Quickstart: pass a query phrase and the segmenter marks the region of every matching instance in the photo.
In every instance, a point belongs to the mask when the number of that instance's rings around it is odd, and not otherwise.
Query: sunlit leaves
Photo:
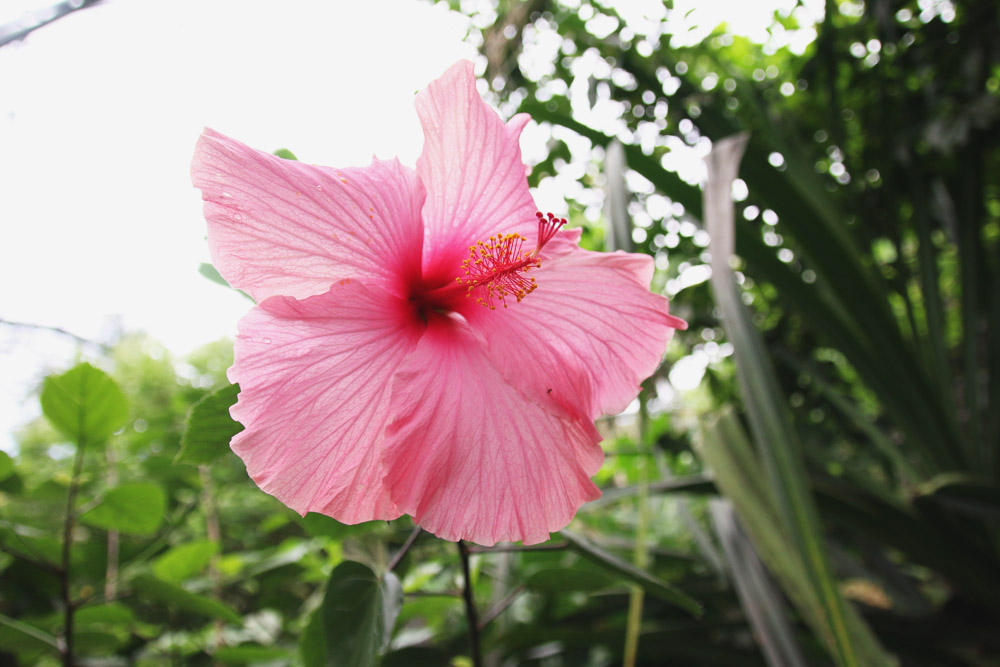
[[[98,444],[104,441],[125,422],[128,415],[125,398],[115,382],[105,373],[87,363],[82,363],[63,374],[46,378],[41,395],[42,412],[56,428],[76,444]]]
[[[206,540],[200,540],[174,546],[164,554],[156,559],[152,565],[153,573],[162,580],[174,583],[179,583],[201,572],[209,563],[211,559],[218,551],[218,543]]]

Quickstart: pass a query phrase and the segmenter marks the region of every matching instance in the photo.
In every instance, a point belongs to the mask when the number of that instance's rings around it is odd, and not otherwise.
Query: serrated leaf
[[[201,572],[209,563],[211,559],[218,551],[218,543],[207,540],[199,540],[175,546],[154,561],[152,568],[154,574],[162,580],[174,583],[178,583]]]
[[[180,610],[226,621],[235,624],[242,624],[242,620],[239,614],[226,605],[216,600],[192,593],[174,584],[159,579],[151,575],[138,575],[132,581],[132,587],[140,596],[159,601]]]
[[[104,496],[100,504],[82,516],[80,520],[88,525],[109,530],[116,530],[123,533],[139,535],[151,535],[161,526],[166,510],[166,497],[161,487],[151,482],[135,482],[123,484],[109,490]]]
[[[231,418],[229,410],[236,402],[240,389],[238,383],[223,388],[205,397],[193,407],[187,421],[181,444],[181,449],[176,462],[197,465],[213,463],[229,452],[229,443],[232,437],[243,430],[243,426]]]
[[[78,445],[102,443],[115,431],[123,425],[128,416],[127,402],[117,384],[105,373],[87,363],[81,363],[65,373],[46,378],[40,398],[43,413],[57,429]]]
[[[302,656],[307,665],[322,664],[332,667],[364,667],[377,664],[380,655],[387,647],[403,600],[402,585],[391,571],[379,578],[368,566],[352,561],[345,561],[338,565],[331,574],[322,606],[316,610],[314,618],[306,632],[312,637],[303,641]],[[323,662],[315,662],[319,657],[317,634],[323,635]]]
[[[664,601],[677,606],[696,616],[701,616],[703,610],[700,603],[648,572],[601,548],[595,544],[575,533],[564,529],[560,533],[574,549],[592,561],[610,570],[622,578],[639,585],[648,593]]]

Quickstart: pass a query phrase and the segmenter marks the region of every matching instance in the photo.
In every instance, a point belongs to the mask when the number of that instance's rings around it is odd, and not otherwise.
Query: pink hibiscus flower
[[[202,190],[214,264],[230,284],[249,293],[259,304],[240,322],[230,379],[242,388],[231,415],[246,427],[231,443],[257,485],[300,513],[321,512],[347,524],[410,514],[419,525],[442,538],[491,545],[499,541],[542,542],[570,521],[581,504],[600,495],[591,480],[604,459],[594,418],[622,410],[637,395],[639,382],[655,370],[673,330],[687,325],[668,313],[667,300],[647,289],[654,269],[649,256],[580,250],[578,230],[560,230],[564,220],[535,213],[517,140],[529,117],[520,115],[505,124],[477,94],[471,62],[460,62],[415,98],[426,141],[415,171],[392,159],[361,168],[335,169],[280,159],[207,129],[198,143],[192,169],[194,185]]]

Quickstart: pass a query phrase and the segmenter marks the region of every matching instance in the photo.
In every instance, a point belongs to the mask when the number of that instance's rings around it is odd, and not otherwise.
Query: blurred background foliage
[[[469,37],[484,53],[489,94],[504,113],[529,112],[548,138],[547,157],[532,168],[532,185],[562,192],[589,248],[649,253],[658,266],[654,284],[692,326],[673,340],[665,363],[628,413],[601,421],[608,459],[597,479],[605,497],[583,507],[570,529],[537,547],[455,548],[401,521],[345,526],[319,515],[298,516],[256,489],[225,444],[234,427],[225,412],[236,393],[225,380],[232,345],[222,340],[181,361],[143,336],[127,336],[91,363],[51,378],[39,391],[46,416],[20,431],[16,457],[0,456],[0,656],[22,664],[114,664],[653,665],[1000,665],[1000,187],[1000,20],[993,0],[827,0],[813,40],[803,49],[789,49],[787,35],[812,28],[798,11],[777,13],[764,47],[719,28],[705,40],[682,47],[671,33],[671,4],[640,17],[619,15],[613,2],[549,0],[450,1],[451,8],[473,17]],[[710,152],[708,180],[689,164]],[[61,419],[67,409],[92,415],[92,423]]]

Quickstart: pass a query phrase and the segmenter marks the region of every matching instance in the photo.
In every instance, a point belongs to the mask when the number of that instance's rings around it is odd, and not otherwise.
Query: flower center
[[[524,248],[526,238],[517,233],[501,234],[469,246],[470,257],[462,262],[461,267],[465,275],[455,278],[455,283],[448,283],[426,291],[422,290],[411,298],[424,319],[429,309],[443,311],[449,309],[449,300],[464,293],[467,298],[476,294],[476,302],[490,309],[495,309],[498,303],[508,308],[508,298],[519,302],[538,287],[534,278],[523,275],[541,266],[540,251],[567,221],[552,214],[537,212],[538,224],[538,242],[531,251]]]
[[[556,218],[552,213],[544,214],[537,211],[538,225],[538,243],[532,251],[524,250],[523,245],[527,238],[515,233],[491,236],[487,242],[479,241],[469,248],[471,257],[461,262],[465,277],[455,278],[458,284],[466,287],[466,296],[471,297],[476,287],[484,288],[475,299],[478,304],[493,310],[498,302],[508,308],[507,298],[513,298],[518,302],[537,288],[536,278],[523,275],[534,268],[538,268],[542,265],[537,253],[552,239],[561,227],[567,223],[565,219]]]

